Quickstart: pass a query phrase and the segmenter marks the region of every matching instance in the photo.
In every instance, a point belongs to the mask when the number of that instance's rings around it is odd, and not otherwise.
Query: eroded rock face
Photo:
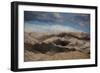
[[[23,39],[25,39],[24,44],[25,50],[30,51],[32,53],[33,51],[34,55],[36,53],[41,54],[45,54],[49,53],[50,54],[55,53],[53,54],[62,53],[64,52],[64,54],[68,52],[75,52],[73,51],[77,52],[77,51],[83,54],[84,52],[85,57],[88,56],[86,57],[90,57],[85,54],[90,54],[90,34],[84,33],[80,33],[76,32],[78,33],[70,32],[65,33],[54,34],[48,35],[42,35],[44,34],[37,36],[39,35],[37,35],[33,33],[32,34],[30,33],[25,34],[25,38]],[[74,57],[74,56],[75,55],[71,56]],[[27,56],[27,51],[26,54]]]
[[[35,50],[42,53],[51,52],[52,52],[56,53],[61,52],[74,51],[76,49],[74,48],[70,48],[59,45],[57,45],[53,43],[46,43],[42,42],[44,43],[41,43],[37,44],[39,43],[34,44],[32,50],[34,51]]]
[[[25,43],[30,44],[34,44],[38,42],[38,40],[34,37],[30,35],[32,34],[28,33],[24,33],[24,43],[27,44]]]

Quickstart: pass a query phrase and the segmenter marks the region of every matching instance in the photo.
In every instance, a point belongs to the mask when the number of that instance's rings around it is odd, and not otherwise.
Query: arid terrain
[[[34,61],[41,61],[56,60],[64,60],[79,59],[89,59],[90,57],[90,34],[81,32],[64,32],[53,34],[44,34],[33,32],[24,32],[24,60],[25,62]]]

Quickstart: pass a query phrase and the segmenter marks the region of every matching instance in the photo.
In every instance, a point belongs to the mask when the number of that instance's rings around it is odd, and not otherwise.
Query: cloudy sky
[[[90,33],[90,15],[88,14],[70,13],[66,13],[50,12],[45,12],[29,11],[24,11],[24,23],[25,31],[29,31],[30,33],[30,31],[39,32],[51,32],[49,33],[54,32],[64,32],[62,31],[66,32],[64,31],[79,32],[85,32]]]

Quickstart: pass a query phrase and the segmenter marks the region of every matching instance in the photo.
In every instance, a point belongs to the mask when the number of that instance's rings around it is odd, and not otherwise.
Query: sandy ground
[[[77,51],[66,52],[58,53],[52,54],[54,53],[49,54],[51,53],[44,54],[40,53],[34,53],[30,51],[27,51],[26,49],[25,53],[24,57],[25,55],[25,62],[34,61],[42,61],[46,60],[44,61],[53,60],[65,60],[78,59],[89,59],[90,57],[90,55],[88,54]]]

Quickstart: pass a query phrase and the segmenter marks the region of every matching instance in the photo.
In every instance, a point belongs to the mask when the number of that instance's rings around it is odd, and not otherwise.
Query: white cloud
[[[33,32],[46,33],[53,33],[66,32],[78,32],[80,31],[71,27],[64,26],[59,24],[51,25],[44,25],[40,24],[42,25],[34,24],[30,24],[26,23],[25,26],[25,31],[32,32],[33,30]]]

